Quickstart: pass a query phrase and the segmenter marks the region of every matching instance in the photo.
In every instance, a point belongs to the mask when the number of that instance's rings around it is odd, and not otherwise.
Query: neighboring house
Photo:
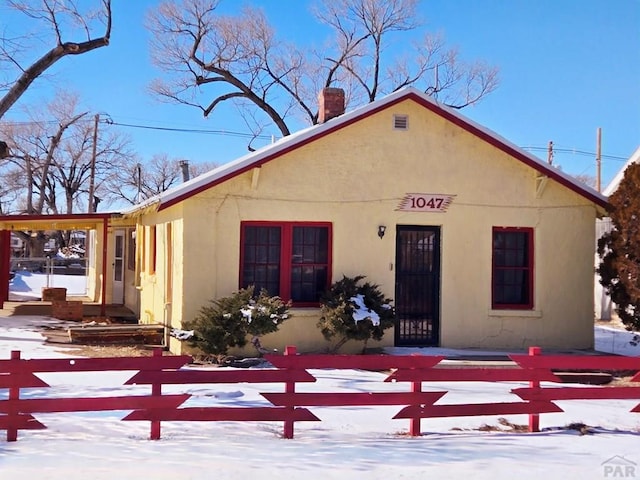
[[[135,283],[126,287],[139,290],[140,322],[159,322],[180,329],[182,320],[193,318],[204,305],[252,283],[293,301],[292,318],[261,341],[265,347],[281,349],[295,344],[301,352],[322,351],[327,345],[316,325],[319,314],[318,297],[333,282],[347,276],[364,275],[394,301],[399,325],[374,346],[428,346],[520,349],[535,345],[545,348],[593,348],[593,266],[596,219],[606,214],[607,197],[413,88],[404,89],[344,114],[344,92],[329,87],[320,94],[320,123],[186,182],[123,212],[123,220],[136,223]],[[170,350],[178,353],[184,344],[171,337]],[[357,351],[362,347],[349,342],[343,352]]]
[[[11,232],[10,239],[10,245],[11,255],[15,257],[23,256],[25,249],[25,242],[17,235]]]
[[[98,302],[102,304],[101,315],[105,314],[107,304],[126,305],[137,313],[139,293],[136,288],[135,251],[135,221],[124,217],[118,213],[91,213],[86,214],[36,215],[0,215],[0,308],[9,298],[10,271],[12,267],[11,254],[11,247],[13,232],[61,230],[90,231],[88,240],[83,233],[74,235],[75,243],[82,237],[83,247],[75,246],[86,253],[86,265],[83,261],[81,271],[87,275],[87,289],[86,296],[89,302]],[[71,251],[70,256],[80,254]]]
[[[595,277],[594,293],[595,303],[595,320],[611,320],[614,307],[610,298],[600,283],[600,277],[596,272]],[[638,148],[630,157],[603,191],[603,194],[608,197],[612,195],[617,189],[624,176],[626,170],[629,165],[640,161],[640,148]],[[612,228],[612,222],[610,217],[606,217],[596,220],[596,240],[600,239],[604,234],[610,232]],[[600,259],[596,251],[595,266],[597,269],[600,263]]]

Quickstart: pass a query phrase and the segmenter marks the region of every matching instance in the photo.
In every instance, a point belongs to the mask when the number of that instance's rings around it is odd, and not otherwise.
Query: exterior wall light
[[[378,235],[381,239],[384,237],[386,229],[386,226],[384,225],[379,225],[378,228]]]

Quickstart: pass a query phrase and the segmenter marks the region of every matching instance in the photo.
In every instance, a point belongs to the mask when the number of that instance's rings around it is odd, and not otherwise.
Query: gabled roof
[[[622,167],[617,173],[612,180],[603,191],[605,195],[609,196],[615,192],[624,176],[625,172],[629,165],[640,162],[640,146],[629,158]]]
[[[323,124],[314,125],[283,138],[276,142],[221,166],[148,199],[122,213],[126,215],[154,206],[159,210],[167,208],[229,179],[268,162],[273,159],[385,109],[405,100],[412,100],[434,113],[462,128],[536,170],[545,176],[549,177],[603,208],[607,207],[607,198],[595,190],[520,148],[488,129],[472,121],[455,110],[438,103],[428,95],[412,87],[407,87],[361,107],[334,118]]]

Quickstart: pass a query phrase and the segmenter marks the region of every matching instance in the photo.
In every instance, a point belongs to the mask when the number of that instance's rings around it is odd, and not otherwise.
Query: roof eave
[[[415,101],[429,110],[481,139],[582,196],[604,210],[608,209],[609,204],[606,196],[553,167],[548,165],[492,131],[476,123],[450,108],[436,102],[430,97],[417,89],[410,87],[395,92],[380,100],[334,118],[323,124],[316,125],[289,136],[271,145],[224,165],[171,190],[157,196],[153,200],[159,202],[158,211],[168,208],[190,197],[252,169],[261,166],[269,161],[352,124],[360,120],[408,99]]]

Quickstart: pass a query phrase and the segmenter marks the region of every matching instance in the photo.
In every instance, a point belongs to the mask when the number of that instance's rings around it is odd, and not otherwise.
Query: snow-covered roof
[[[634,163],[638,163],[640,160],[640,146],[629,158],[622,167],[617,173],[612,180],[602,192],[607,196],[609,196],[615,192],[624,176],[626,170],[628,166]]]
[[[508,141],[494,132],[474,122],[457,111],[435,101],[432,97],[413,87],[408,87],[397,91],[375,101],[334,118],[322,124],[312,126],[285,137],[271,144],[212,170],[150,198],[122,213],[126,215],[153,207],[161,210],[269,161],[277,157],[400,102],[409,99],[413,100],[435,113],[493,145],[503,151],[574,191],[600,206],[607,207],[607,197],[576,179]]]

